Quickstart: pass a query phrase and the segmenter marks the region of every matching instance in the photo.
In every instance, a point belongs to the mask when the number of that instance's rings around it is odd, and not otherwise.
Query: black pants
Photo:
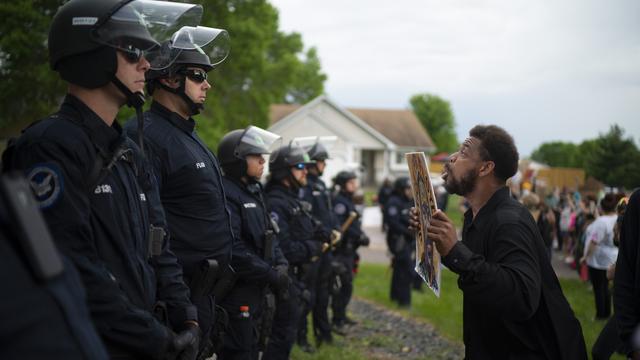
[[[307,292],[308,298],[302,297],[300,320],[298,328],[297,341],[300,344],[304,344],[308,343],[307,335],[308,323],[307,319],[312,310],[315,306],[317,293],[316,285],[320,267],[320,258],[318,260],[305,266],[306,272],[302,276],[302,281]]]
[[[393,256],[394,258],[392,264],[393,270],[391,282],[390,296],[392,300],[397,301],[398,304],[402,306],[409,306],[411,303],[411,289],[414,278],[413,277],[413,272],[411,264],[411,257],[409,251],[403,251]]]
[[[615,313],[607,322],[605,326],[602,330],[592,348],[592,356],[593,360],[608,360],[615,351],[620,351],[623,345],[617,329],[618,323]]]
[[[313,309],[313,327],[316,340],[321,341],[331,341],[332,337],[331,332],[331,326],[329,321],[328,312],[330,297],[330,282],[332,273],[331,264],[332,256],[330,252],[326,252],[320,259],[319,270],[316,283],[316,288],[315,305]]]
[[[339,261],[344,265],[345,269],[344,273],[339,276],[341,284],[339,291],[332,299],[333,321],[335,323],[343,323],[346,319],[346,309],[352,296],[353,290],[353,271],[355,263],[355,254],[352,252],[342,252],[334,254],[334,261]]]
[[[288,360],[292,348],[295,340],[301,311],[300,306],[300,293],[301,285],[294,280],[294,284],[289,287],[289,295],[287,299],[277,299],[276,304],[276,311],[274,317],[270,340],[263,358],[265,360]]]
[[[609,282],[606,276],[606,270],[602,270],[589,267],[589,274],[593,288],[596,310],[596,319],[605,319],[609,317],[611,313],[611,296],[609,288]]]
[[[254,359],[257,352],[257,338],[256,325],[254,319],[257,319],[262,304],[263,288],[261,285],[248,283],[240,283],[235,286],[228,295],[220,304],[228,312],[229,323],[225,331],[223,347],[218,355],[218,359],[223,360],[250,360]],[[240,311],[241,306],[249,306],[249,317],[243,316]]]

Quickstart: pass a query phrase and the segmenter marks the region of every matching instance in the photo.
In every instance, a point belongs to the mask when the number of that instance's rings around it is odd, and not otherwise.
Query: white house
[[[349,109],[340,106],[323,94],[304,105],[277,104],[270,107],[270,126],[268,130],[281,135],[285,144],[297,137],[320,136],[337,136],[336,144],[329,150],[331,158],[324,177],[327,182],[339,171],[347,169],[360,171],[362,184],[366,186],[378,185],[387,177],[407,176],[408,170],[404,156],[405,152],[420,151],[429,153],[435,150],[433,142],[413,112],[409,110]]]

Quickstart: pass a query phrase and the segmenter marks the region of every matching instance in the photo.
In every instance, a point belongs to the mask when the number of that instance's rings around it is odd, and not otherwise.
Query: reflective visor
[[[211,68],[226,60],[230,50],[230,38],[227,30],[199,26],[195,27],[191,26],[184,26],[172,35],[170,40],[163,43],[161,48],[157,48],[149,53],[147,58],[151,64],[151,69],[156,70],[161,70],[171,66],[173,62],[180,54],[184,50],[195,50],[208,57]]]
[[[93,35],[97,42],[122,50],[126,50],[134,47],[146,52],[166,41],[178,30],[186,26],[197,26],[201,19],[203,10],[201,5],[152,0],[134,0],[121,7],[107,19],[98,24]],[[165,59],[170,60],[170,56],[166,54]]]
[[[245,158],[246,155],[255,154],[270,154],[270,161],[273,161],[277,156],[277,151],[280,147],[282,143],[282,138],[278,135],[254,126],[249,126],[245,131],[235,149],[236,156],[240,158]]]

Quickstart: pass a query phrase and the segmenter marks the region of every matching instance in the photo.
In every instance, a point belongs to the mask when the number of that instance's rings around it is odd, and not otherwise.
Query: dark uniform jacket
[[[307,186],[304,187],[304,200],[312,205],[312,214],[321,224],[322,228],[322,232],[326,237],[330,236],[332,230],[339,229],[336,218],[332,210],[332,203],[330,193],[323,180],[319,177],[310,173],[307,176]]]
[[[336,250],[339,252],[350,252],[355,251],[359,245],[360,239],[364,234],[361,228],[361,223],[359,215],[342,235],[342,239]],[[351,212],[357,212],[356,208],[350,196],[340,191],[333,199],[333,211],[340,227],[347,220]]]
[[[268,201],[268,205],[271,211],[271,216],[276,222],[279,228],[278,241],[280,248],[291,266],[298,266],[309,262],[312,257],[320,255],[321,243],[314,238],[314,224],[311,217],[308,214],[304,213],[296,192],[280,184],[270,183],[266,189]]]
[[[150,111],[145,112],[144,134],[145,146],[149,148],[149,156],[159,183],[161,200],[164,208],[172,239],[172,249],[178,257],[184,269],[186,278],[190,278],[197,267],[204,259],[214,259],[218,261],[222,270],[230,261],[233,238],[222,181],[222,173],[217,160],[194,131],[195,123],[193,119],[186,120],[158,103],[153,101]],[[133,139],[137,138],[135,121],[129,121],[125,126],[127,132]]]
[[[266,285],[265,281],[271,283],[277,280],[277,272],[272,268],[277,265],[286,265],[287,262],[279,247],[271,221],[270,214],[267,209],[261,184],[257,182],[246,184],[238,180],[224,177],[223,181],[230,211],[232,228],[238,240],[233,243],[233,267],[241,280]],[[266,242],[270,242],[270,249],[266,251]],[[267,236],[271,237],[271,240],[267,240]]]
[[[149,242],[150,225],[165,226],[164,216],[159,205],[155,180],[134,143],[125,137],[116,121],[110,127],[80,100],[68,94],[59,112],[29,127],[18,140],[8,156],[9,167],[24,170],[32,186],[53,236],[62,252],[70,258],[78,270],[87,291],[89,308],[96,326],[110,352],[139,354],[143,356],[160,357],[168,339],[168,330],[153,317],[152,312],[157,300],[164,300],[168,305],[174,326],[198,317],[188,298],[188,289],[182,281],[182,271],[173,253],[169,250],[168,241],[164,241],[160,255],[151,258]],[[119,150],[122,154],[116,157],[109,171],[101,171]]]
[[[415,245],[415,238],[409,228],[409,213],[411,208],[414,204],[412,200],[394,194],[390,196],[384,209],[384,221],[388,224],[387,239],[387,244],[391,252],[396,256],[411,251]]]
[[[630,341],[631,336],[640,323],[640,200],[640,190],[636,190],[629,199],[620,230],[620,248],[617,261],[614,284],[614,305],[618,323],[618,330],[625,349],[634,350],[640,350],[638,344],[632,345]]]
[[[72,264],[63,257],[64,271],[61,275],[42,281],[36,280],[32,267],[26,256],[24,249],[19,242],[24,240],[4,231],[0,232],[0,281],[3,287],[3,295],[0,295],[0,318],[2,322],[0,326],[0,359],[43,359],[47,358],[66,359],[108,359],[106,351],[91,321],[87,307],[84,289],[77,273]]]
[[[509,188],[503,187],[495,192],[491,198],[473,218],[471,210],[466,211],[462,238],[442,260],[444,264],[459,275],[458,284],[463,293],[463,323],[466,359],[587,359],[585,345],[580,325],[563,294],[556,276],[549,262],[543,242],[532,216],[520,203],[510,197]]]

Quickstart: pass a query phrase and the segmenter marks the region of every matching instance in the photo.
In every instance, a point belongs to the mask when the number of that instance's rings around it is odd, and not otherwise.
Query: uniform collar
[[[157,101],[153,101],[149,110],[159,115],[163,118],[168,120],[172,124],[178,128],[191,135],[195,127],[195,121],[191,118],[185,119],[176,113],[171,111]]]
[[[504,186],[495,191],[494,193],[484,206],[481,208],[474,220],[473,215],[471,208],[466,211],[464,215],[464,223],[465,227],[472,226],[479,229],[483,228],[485,224],[489,222],[494,209],[501,203],[506,200],[510,199],[510,191],[508,187]]]
[[[67,94],[60,108],[60,113],[68,116],[75,121],[80,121],[80,125],[87,131],[91,141],[100,148],[106,151],[113,151],[116,145],[121,143],[124,139],[124,135],[121,127],[115,119],[111,126],[107,125],[97,114],[78,98],[71,94]]]

